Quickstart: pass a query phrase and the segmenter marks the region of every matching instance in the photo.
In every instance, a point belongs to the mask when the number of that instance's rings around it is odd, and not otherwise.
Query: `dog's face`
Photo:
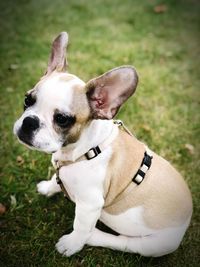
[[[75,76],[65,73],[55,72],[46,77],[45,77],[31,90],[27,92],[24,104],[25,111],[14,126],[14,131],[17,135],[20,141],[33,148],[51,153],[58,150],[64,145],[70,142],[75,142],[79,135],[82,127],[89,117],[89,108],[84,89],[86,84]]]
[[[14,126],[14,132],[22,143],[28,146],[48,153],[52,153],[69,144],[77,141],[83,129],[91,119],[112,119],[122,104],[135,90],[137,83],[137,75],[135,69],[127,66],[116,68],[106,73],[101,76],[91,80],[86,84],[76,76],[65,72],[66,63],[65,54],[68,38],[67,33],[61,33],[53,42],[51,55],[46,74],[36,85],[33,89],[27,92],[24,102],[24,112],[21,117],[17,120]]]

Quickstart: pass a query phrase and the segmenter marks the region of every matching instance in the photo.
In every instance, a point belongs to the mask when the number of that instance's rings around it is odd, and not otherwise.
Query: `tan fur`
[[[141,163],[140,159],[142,160],[145,150],[143,144],[133,137],[132,137],[125,132],[120,130],[118,136],[114,141],[112,145],[113,153],[108,166],[105,188],[105,194],[106,198],[105,207],[109,206],[116,198],[127,186],[130,182],[133,177],[133,174],[136,173]],[[133,138],[134,140],[136,142],[133,142]],[[122,163],[126,162],[126,164]],[[129,157],[127,156],[132,155]]]
[[[71,128],[68,138],[69,142],[72,143],[77,141],[80,135],[82,130],[88,122],[90,115],[90,110],[88,104],[88,103],[85,92],[85,87],[79,85],[75,85],[73,88],[74,90],[74,94],[71,108],[74,115],[75,113],[76,117],[76,121],[75,125]]]
[[[177,226],[183,223],[191,215],[192,207],[192,201],[189,189],[180,174],[165,160],[161,157],[153,153],[153,158],[151,167],[147,173],[143,182],[139,185],[134,184],[131,180],[139,168],[143,158],[145,149],[144,145],[135,138],[128,135],[127,133],[120,131],[120,132],[116,140],[113,144],[113,155],[109,163],[105,187],[106,199],[104,209],[107,212],[111,214],[118,214],[122,213],[128,209],[133,207],[142,206],[144,210],[143,216],[144,220],[149,227],[157,229],[173,226]]]

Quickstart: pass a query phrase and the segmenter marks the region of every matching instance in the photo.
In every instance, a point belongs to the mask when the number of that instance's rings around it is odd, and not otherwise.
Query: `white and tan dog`
[[[62,236],[56,245],[57,250],[64,255],[69,256],[81,250],[85,244],[106,247],[123,251],[138,253],[145,256],[159,256],[170,253],[177,249],[190,222],[192,211],[192,202],[189,189],[179,173],[164,159],[146,148],[144,144],[118,127],[112,119],[122,104],[136,89],[138,78],[135,69],[129,66],[118,67],[90,81],[86,84],[76,76],[65,72],[66,63],[65,52],[69,36],[63,31],[53,42],[51,55],[46,73],[32,90],[28,91],[25,100],[25,110],[22,116],[16,122],[14,126],[14,132],[22,143],[32,148],[49,153],[53,153],[52,160],[53,164],[59,163],[59,176],[72,201],[76,204],[73,230],[71,234]],[[42,181],[37,186],[39,194],[50,196],[62,190],[56,181],[56,175],[49,181]],[[116,231],[120,235],[113,235],[101,231],[96,228],[97,219],[103,221],[107,226]]]

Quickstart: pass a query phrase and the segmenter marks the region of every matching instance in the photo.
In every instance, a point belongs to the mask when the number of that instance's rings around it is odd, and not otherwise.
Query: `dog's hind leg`
[[[87,242],[88,245],[93,246],[97,246],[110,248],[115,250],[126,251],[126,250],[128,239],[126,236],[119,235],[119,236],[114,235],[107,233],[106,233],[95,228],[91,236]]]
[[[41,194],[49,197],[50,196],[54,195],[56,193],[60,192],[61,190],[60,186],[57,184],[56,179],[56,174],[54,174],[51,179],[52,180],[41,181],[41,182],[37,184],[37,191]]]
[[[177,249],[179,245],[182,238],[182,233],[178,231],[170,230],[165,230],[158,233],[144,236],[131,237],[122,235],[117,236],[103,232],[95,228],[91,236],[87,242],[88,245],[95,246],[107,247],[116,250],[127,252],[137,253],[144,256],[149,256],[158,257],[172,252]]]

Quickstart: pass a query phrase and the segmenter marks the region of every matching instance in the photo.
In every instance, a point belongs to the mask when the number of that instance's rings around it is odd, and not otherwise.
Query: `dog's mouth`
[[[56,152],[56,151],[60,148],[54,145],[50,145],[50,143],[48,142],[43,142],[41,143],[34,141],[34,138],[23,133],[19,131],[17,134],[17,135],[19,142],[29,148],[29,149],[36,150],[44,152],[48,154],[52,154]],[[64,144],[60,146],[64,146]]]
[[[24,145],[28,148],[32,150],[36,150],[50,154],[54,153],[60,149],[68,144],[68,142],[62,137],[61,139],[61,137],[57,139],[55,137],[52,133],[41,127],[34,131],[25,131],[22,126],[15,123],[13,131],[15,135],[16,135],[19,142]]]

